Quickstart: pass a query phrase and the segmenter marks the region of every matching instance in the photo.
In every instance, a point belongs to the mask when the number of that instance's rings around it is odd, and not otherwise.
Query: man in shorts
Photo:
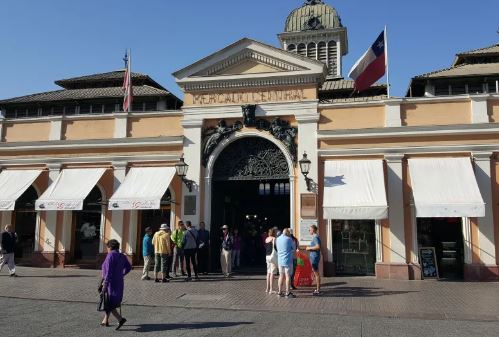
[[[290,286],[291,274],[293,266],[293,258],[294,246],[293,241],[290,236],[290,230],[287,228],[283,230],[283,234],[276,239],[276,246],[278,254],[279,277],[278,288],[278,296],[280,297],[293,298],[297,296],[290,292]],[[285,286],[286,292],[284,293],[282,292],[283,286],[285,280]]]
[[[321,242],[317,232],[319,231],[316,225],[311,225],[308,232],[312,235],[312,239],[309,246],[305,248],[309,253],[309,258],[312,266],[313,272],[316,282],[316,288],[312,295],[316,296],[320,295],[320,276],[319,272],[320,252],[320,248]]]

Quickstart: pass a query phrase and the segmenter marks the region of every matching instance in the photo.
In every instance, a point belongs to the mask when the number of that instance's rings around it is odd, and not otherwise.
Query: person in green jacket
[[[184,263],[184,258],[185,260],[183,245],[184,241],[184,237],[186,229],[183,221],[179,221],[177,228],[173,232],[171,238],[175,245],[174,250],[172,268],[174,277],[177,277],[177,268],[180,268],[182,275],[184,276],[186,275]]]

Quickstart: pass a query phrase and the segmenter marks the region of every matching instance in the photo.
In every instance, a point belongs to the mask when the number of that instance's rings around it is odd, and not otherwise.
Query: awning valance
[[[0,173],[0,210],[14,210],[16,201],[33,183],[41,173],[43,170],[5,170]]]
[[[84,200],[95,186],[105,172],[106,168],[81,168],[76,169],[63,169],[56,179],[35,203],[36,210],[82,210]]]
[[[413,194],[417,217],[483,217],[485,214],[485,206],[479,190],[472,166],[470,158],[415,158],[408,161]]]
[[[383,219],[388,217],[388,210],[385,187],[383,164],[382,160],[334,160],[325,162],[324,192],[323,211],[325,219],[360,219]]]
[[[109,201],[109,210],[115,210],[146,209],[159,209],[161,199],[171,182],[176,172],[175,167],[138,167],[130,169],[123,182],[116,191]]]

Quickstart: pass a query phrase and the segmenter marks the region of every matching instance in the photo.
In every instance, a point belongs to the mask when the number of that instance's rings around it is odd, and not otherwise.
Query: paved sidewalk
[[[126,278],[125,305],[170,307],[183,308],[208,308],[215,309],[330,314],[339,315],[451,320],[478,321],[499,321],[499,283],[438,282],[434,281],[395,281],[377,280],[373,278],[324,278],[323,297],[312,297],[310,289],[301,289],[295,292],[297,299],[278,298],[274,295],[268,295],[264,292],[265,282],[263,277],[236,276],[230,279],[224,279],[219,276],[207,276],[196,282],[184,282],[181,278],[167,284],[140,280],[140,271],[133,270]],[[93,303],[97,301],[97,287],[99,279],[99,270],[47,269],[26,268],[18,267],[19,278],[10,278],[5,271],[0,275],[0,298],[4,297],[72,302]]]

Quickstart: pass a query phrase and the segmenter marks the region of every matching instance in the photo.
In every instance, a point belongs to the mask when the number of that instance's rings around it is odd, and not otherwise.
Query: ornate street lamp
[[[304,151],[303,157],[299,162],[301,172],[305,178],[307,189],[310,193],[311,189],[311,185],[312,179],[307,177],[310,171],[311,162],[307,157],[306,151],[305,153]]]
[[[192,192],[192,188],[193,182],[194,181],[186,179],[186,177],[188,170],[189,166],[186,162],[185,164],[183,153],[179,161],[175,165],[176,173],[182,180],[190,192]]]

